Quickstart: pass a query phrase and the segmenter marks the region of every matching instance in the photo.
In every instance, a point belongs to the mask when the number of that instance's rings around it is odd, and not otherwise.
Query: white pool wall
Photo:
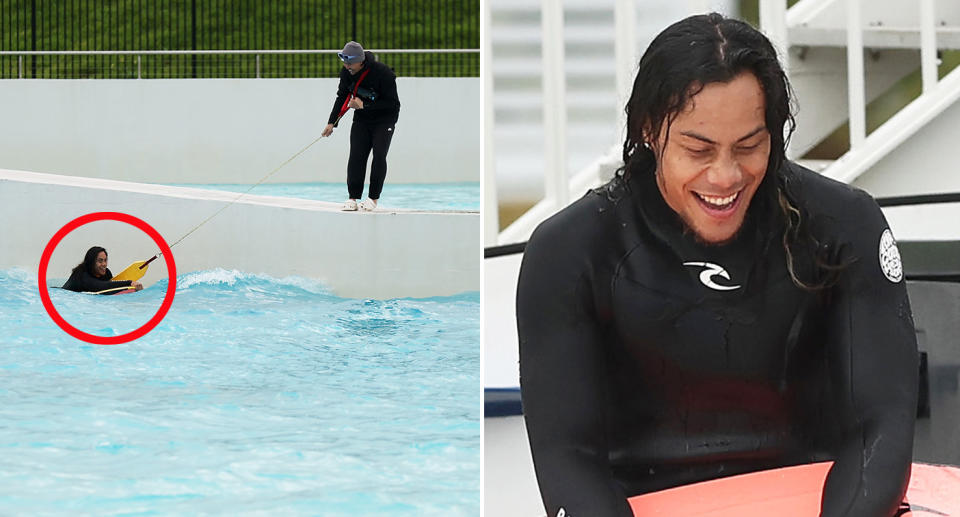
[[[297,276],[320,280],[337,296],[363,298],[433,297],[481,290],[481,222],[479,212],[380,211],[371,213],[339,211],[340,203],[262,196],[246,196],[200,227],[172,249],[178,274],[220,268],[276,277]],[[36,273],[43,249],[58,230],[75,218],[91,212],[123,212],[146,221],[171,244],[239,195],[234,193],[5,170],[0,170],[0,268],[23,268]],[[148,258],[159,250],[146,236],[123,223],[105,222],[83,226],[61,243],[47,268],[47,277],[64,279],[92,244],[108,248],[111,269],[116,273],[131,262]],[[144,279],[147,286],[166,276],[166,268],[158,260]]]
[[[335,100],[338,79],[234,79],[0,80],[0,110],[5,122],[0,127],[0,168],[150,183],[255,183],[321,134]],[[482,93],[480,78],[400,78],[396,81],[402,107],[388,156],[387,183],[479,182],[481,173]],[[323,139],[271,178],[268,182],[345,182],[350,130],[353,113],[351,109],[330,138]]]

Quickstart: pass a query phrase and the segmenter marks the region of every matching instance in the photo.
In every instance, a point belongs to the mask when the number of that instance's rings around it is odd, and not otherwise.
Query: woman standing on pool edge
[[[113,275],[107,266],[108,260],[106,251],[103,247],[93,246],[86,252],[83,262],[74,267],[69,278],[61,288],[77,292],[95,292],[122,287],[130,287],[138,291],[144,289],[139,281],[111,281]],[[107,294],[116,294],[116,292]]]
[[[746,23],[713,14],[689,17],[665,29],[642,57],[629,104],[623,167],[614,179],[555,215],[538,228],[527,245],[518,286],[517,309],[523,406],[539,486],[549,517],[631,516],[626,497],[704,480],[794,464],[834,460],[822,493],[823,516],[889,516],[895,513],[909,480],[918,381],[916,339],[896,244],[876,203],[867,194],[787,162],[784,148],[793,128],[789,86],[770,41]]]

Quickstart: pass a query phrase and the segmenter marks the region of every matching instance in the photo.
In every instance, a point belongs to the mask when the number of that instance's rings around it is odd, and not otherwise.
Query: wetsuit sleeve
[[[70,289],[79,292],[98,292],[103,290],[130,286],[133,282],[129,280],[117,281],[109,281],[97,279],[88,273],[84,272],[77,277],[73,285],[74,289]]]
[[[337,92],[337,96],[332,109],[328,118],[328,124],[334,124],[337,120],[342,106],[351,92],[349,81],[349,73],[344,70],[341,70],[340,75],[340,79]],[[348,75],[345,77],[345,73]]]
[[[844,255],[855,261],[848,267],[836,289],[836,308],[831,317],[831,354],[833,373],[846,418],[842,419],[845,430],[840,450],[826,481],[823,494],[822,516],[890,516],[895,514],[906,489],[910,473],[918,384],[918,358],[915,332],[898,252],[881,244],[883,233],[888,232],[887,245],[893,242],[883,215],[873,200],[863,194],[857,207],[858,223],[850,228],[851,247]]]
[[[604,420],[605,394],[603,384],[605,366],[600,327],[593,309],[587,258],[579,258],[589,246],[564,244],[564,238],[572,233],[568,225],[554,219],[541,226],[528,243],[522,263],[517,292],[517,313],[520,353],[520,373],[522,404],[536,474],[543,502],[549,517],[623,517],[632,516],[625,494],[613,478],[609,464]]]

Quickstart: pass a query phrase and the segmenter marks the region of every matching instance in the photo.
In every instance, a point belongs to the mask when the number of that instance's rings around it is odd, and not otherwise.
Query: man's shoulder
[[[866,192],[860,189],[817,173],[790,161],[785,164],[788,188],[795,198],[799,202],[812,213],[826,215],[836,219],[848,219],[866,211],[874,211],[877,206],[875,200]]]
[[[612,211],[612,202],[593,191],[589,191],[585,195],[543,221],[534,231],[527,245],[543,246],[575,250],[584,250],[592,248],[605,238],[606,221]]]

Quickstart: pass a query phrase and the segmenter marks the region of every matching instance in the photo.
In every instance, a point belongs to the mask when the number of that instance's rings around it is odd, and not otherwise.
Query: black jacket
[[[108,268],[103,278],[96,278],[87,271],[82,269],[71,274],[70,278],[66,281],[62,288],[68,290],[79,292],[97,292],[113,288],[130,286],[132,282],[130,280],[118,281],[109,281],[113,277],[112,273]],[[113,292],[108,294],[115,294],[118,292]]]
[[[357,89],[357,96],[364,102],[364,109],[356,110],[353,116],[355,121],[372,122],[396,122],[399,116],[400,104],[397,92],[396,76],[391,68],[385,64],[378,61],[373,53],[365,51],[365,66],[355,76],[343,67],[340,72],[340,80],[336,98],[327,123],[334,124],[347,97],[354,91],[354,87],[357,81],[365,71],[370,70]]]
[[[835,460],[823,492],[823,516],[891,516],[901,499],[909,476],[918,381],[917,344],[898,253],[880,209],[867,194],[791,164],[783,165],[793,193],[820,246],[836,254],[846,266],[826,297],[809,293],[795,286],[786,268],[782,225],[754,200],[737,238],[724,246],[704,246],[688,233],[658,192],[653,173],[634,176],[608,196],[593,191],[540,225],[526,246],[517,293],[522,401],[537,477],[548,515],[595,516],[632,516],[626,497],[702,480],[800,463]]]

